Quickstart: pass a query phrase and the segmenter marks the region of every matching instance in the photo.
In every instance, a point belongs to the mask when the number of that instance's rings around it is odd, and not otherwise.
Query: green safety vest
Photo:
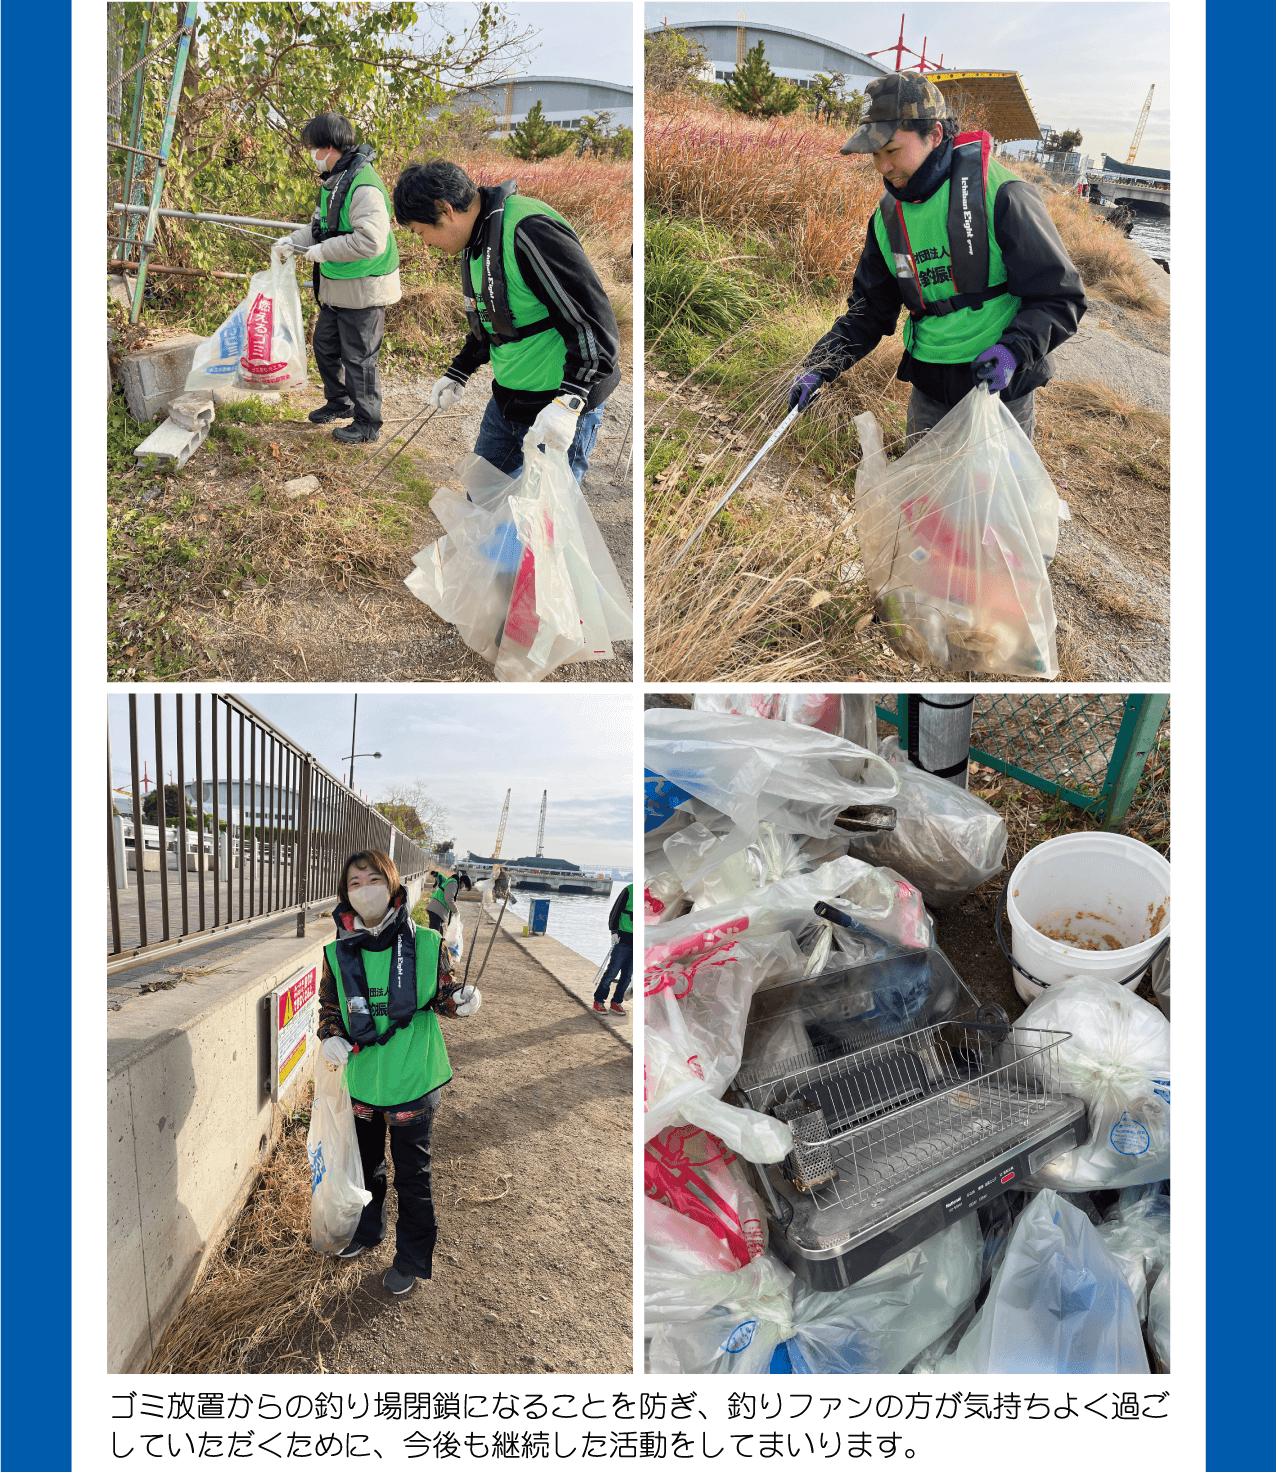
[[[433,1010],[425,1010],[436,995],[441,935],[427,927],[417,927],[415,935],[417,998],[418,1010],[409,1024],[383,1045],[366,1047],[348,1057],[346,1079],[351,1096],[366,1104],[386,1108],[417,1100],[453,1077],[438,1018]],[[379,1036],[387,1032],[391,1025],[385,1009],[393,948],[362,952],[374,1025]],[[336,982],[343,1023],[349,1031],[349,1015],[334,942],[325,947],[325,955]]]
[[[925,362],[951,364],[972,362],[979,354],[996,343],[1020,309],[1022,300],[1008,291],[1006,270],[993,228],[996,195],[1002,185],[1018,177],[989,157],[990,141],[986,134],[965,134],[955,139],[951,175],[928,200],[906,204],[885,193],[873,218],[876,239],[885,261],[893,264],[909,316],[904,329],[904,345],[913,356]]]
[[[566,344],[561,334],[550,326],[548,309],[528,288],[515,255],[514,236],[517,223],[531,215],[546,215],[567,225],[567,221],[548,205],[510,192],[503,197],[503,208],[492,210],[476,251],[465,250],[462,257],[462,282],[470,331],[488,343],[494,377],[503,388],[528,392],[548,392],[560,389],[566,358]]]
[[[633,889],[632,885],[628,888],[625,906],[621,913],[619,920],[619,933],[631,934],[633,930]]]
[[[376,257],[341,263],[324,261],[320,263],[321,274],[326,278],[345,279],[387,275],[399,269],[399,255],[392,227],[388,234],[385,249]],[[339,217],[335,231],[327,231],[324,238],[351,233],[349,210],[352,195],[357,188],[366,186],[378,188],[385,201],[388,215],[393,218],[390,197],[383,182],[370,165],[365,165],[355,176],[341,198]],[[324,222],[328,221],[329,187],[323,186],[320,191],[319,218]]]

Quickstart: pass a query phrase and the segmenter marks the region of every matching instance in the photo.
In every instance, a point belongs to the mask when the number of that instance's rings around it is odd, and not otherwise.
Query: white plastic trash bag
[[[1006,824],[996,810],[976,796],[913,765],[899,747],[898,737],[888,737],[880,744],[880,754],[900,773],[901,787],[893,802],[897,816],[894,831],[851,834],[848,851],[868,862],[891,868],[917,886],[932,909],[957,903],[1002,870],[1007,840]]]
[[[1158,1372],[1167,1374],[1171,1371],[1170,1337],[1171,1275],[1170,1266],[1168,1262],[1159,1275],[1150,1293],[1147,1323],[1147,1333]]]
[[[1046,566],[1056,552],[1059,517],[1068,513],[1037,454],[1001,398],[979,384],[898,461],[886,462],[880,429],[871,412],[855,418],[863,456],[856,477],[854,516],[866,578],[887,637],[904,657],[947,669],[1049,679],[1057,677],[1056,620]]]
[[[364,1208],[373,1196],[365,1189],[350,1095],[346,1084],[346,1068],[333,1069],[320,1054],[315,1065],[314,1096],[307,1142],[312,1184],[311,1213],[312,1242],[316,1251],[333,1256],[350,1244]]]
[[[270,391],[305,388],[307,379],[305,338],[300,296],[294,266],[272,256],[270,269],[254,274],[246,296],[212,336],[197,349],[185,385],[185,392],[231,386]]]
[[[837,736],[843,736],[843,712],[842,697],[839,693],[795,691],[768,693],[739,691],[735,692],[698,692],[694,695],[693,708],[698,711],[744,714],[767,719],[779,720],[815,728]]]
[[[1151,1187],[1122,1193],[1121,1199],[1096,1229],[1122,1268],[1132,1292],[1141,1321],[1148,1318],[1149,1294],[1169,1260],[1170,1246],[1170,1197]]]
[[[980,1284],[983,1243],[976,1213],[971,1213],[934,1236],[892,1260],[848,1289],[830,1293],[813,1292],[800,1282],[794,1284],[792,1317],[794,1333],[787,1346],[791,1372],[809,1374],[896,1374],[952,1326],[974,1300]]]
[[[1067,1192],[1140,1185],[1170,1178],[1170,1024],[1156,1007],[1110,979],[1077,978],[1050,987],[1031,1002],[1015,1024],[1017,1028],[1065,1031],[1073,1035],[1058,1048],[1057,1065],[1039,1060],[1028,1066],[1050,1068],[1055,1087],[1086,1101],[1090,1133],[1089,1143],[1040,1167],[1029,1183]]]
[[[459,913],[454,912],[444,932],[444,941],[446,945],[454,967],[461,961],[464,955],[464,935],[463,926]]]
[[[953,1353],[939,1362],[938,1373],[1025,1374],[1148,1374],[1149,1370],[1137,1308],[1122,1270],[1085,1214],[1063,1200],[1052,1190],[1045,1190],[1031,1200],[1015,1224],[1002,1265],[994,1275],[987,1299]]]
[[[538,681],[566,662],[614,659],[613,640],[632,638],[632,609],[623,585],[563,452],[539,449],[530,432],[524,441],[524,466],[517,480],[502,476],[478,456],[471,456],[459,467],[462,489],[441,488],[431,499],[431,510],[447,534],[414,556],[415,568],[405,581],[410,591],[456,629],[466,644],[493,665],[497,679],[514,682]]]

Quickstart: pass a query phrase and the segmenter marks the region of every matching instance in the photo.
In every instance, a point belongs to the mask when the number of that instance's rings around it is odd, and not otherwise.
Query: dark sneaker
[[[392,1266],[385,1274],[382,1281],[385,1288],[389,1293],[395,1296],[402,1296],[411,1291],[415,1284],[416,1280],[415,1276],[403,1272]]]
[[[322,425],[336,421],[354,419],[354,409],[352,405],[345,406],[329,401],[319,408],[311,412],[308,417],[310,422],[316,425]]]
[[[341,1259],[352,1259],[363,1253],[366,1249],[366,1245],[356,1242],[352,1242],[335,1255]]]
[[[356,422],[349,427],[333,429],[332,437],[341,443],[350,444],[370,443],[378,441],[380,428],[369,425],[361,425]]]
[[[596,1012],[603,1013],[607,1011],[605,1004],[595,1001],[593,1003],[593,1008]]]
[[[622,1015],[628,1015],[626,1009],[621,1005],[613,1001],[610,1007],[610,1012]]]

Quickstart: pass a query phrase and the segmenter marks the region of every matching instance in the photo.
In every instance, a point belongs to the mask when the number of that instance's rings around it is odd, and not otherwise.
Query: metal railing
[[[298,936],[304,936],[306,908],[335,898],[345,858],[362,847],[388,851],[406,882],[429,871],[430,854],[238,696],[128,695],[128,781],[117,783],[107,729],[107,868],[109,911],[108,973],[190,942],[296,913]],[[154,803],[149,791],[154,761]],[[176,763],[166,770],[167,751]]]

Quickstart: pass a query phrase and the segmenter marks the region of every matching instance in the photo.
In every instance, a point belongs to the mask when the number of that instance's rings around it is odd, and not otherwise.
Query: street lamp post
[[[379,760],[382,754],[378,752],[368,753],[355,753],[357,723],[357,704],[358,698],[357,693],[354,697],[354,707],[352,727],[352,745],[349,759],[350,763],[348,778],[350,790],[354,790],[353,778],[354,764],[356,757],[371,757]]]

